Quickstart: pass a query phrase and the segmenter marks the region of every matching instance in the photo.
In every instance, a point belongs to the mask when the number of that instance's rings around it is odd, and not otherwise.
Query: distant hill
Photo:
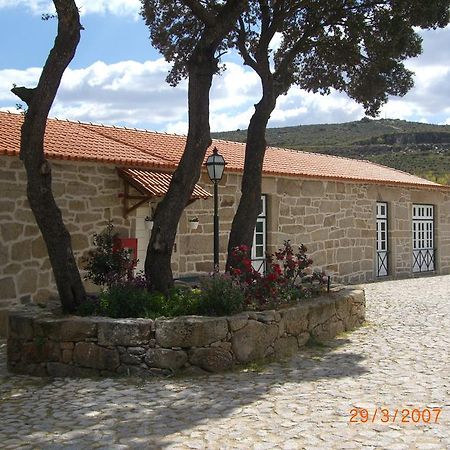
[[[266,136],[268,144],[272,146],[311,151],[353,158],[365,159],[395,168],[445,184],[450,184],[450,125],[437,125],[389,119],[372,120],[365,118],[359,121],[337,124],[306,125],[278,128],[268,128]],[[213,137],[232,141],[245,142],[246,138],[246,129],[226,132],[212,133]]]

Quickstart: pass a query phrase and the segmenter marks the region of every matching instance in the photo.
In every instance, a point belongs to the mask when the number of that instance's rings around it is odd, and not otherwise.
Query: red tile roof
[[[134,167],[174,171],[184,150],[186,137],[183,136],[118,127],[90,124],[49,118],[44,142],[48,158],[79,161],[92,161],[114,164],[118,166]],[[448,186],[443,186],[407,173],[363,160],[351,159],[309,152],[298,151],[269,147],[266,153],[263,169],[264,174],[269,175],[303,177],[395,185],[403,185],[437,189],[450,189]],[[20,127],[24,117],[20,114],[0,112],[0,154],[18,155],[20,146]],[[211,147],[216,146],[227,162],[226,171],[242,172],[244,162],[245,144],[214,139]],[[208,150],[207,155],[212,152]]]
[[[127,168],[118,170],[119,175],[124,178],[139,191],[146,195],[153,197],[164,197],[169,187],[171,181],[172,175],[166,172],[157,172],[148,170]],[[212,197],[212,195],[204,189],[196,184],[192,193],[191,199],[206,199]]]

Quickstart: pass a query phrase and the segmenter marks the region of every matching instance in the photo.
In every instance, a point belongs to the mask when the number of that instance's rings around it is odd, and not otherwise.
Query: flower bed
[[[296,253],[289,240],[284,242],[283,247],[273,254],[266,255],[266,269],[264,275],[254,269],[250,257],[250,249],[244,245],[234,248],[231,253],[229,273],[200,277],[197,287],[174,288],[164,294],[153,290],[151,280],[146,279],[143,274],[133,274],[132,268],[134,264],[127,252],[114,247],[113,227],[110,223],[105,233],[94,237],[96,249],[92,251],[87,259],[87,278],[100,286],[101,290],[100,295],[88,297],[80,306],[77,313],[84,316],[99,315],[116,318],[129,317],[154,318],[163,316],[172,317],[187,315],[197,315],[220,316],[233,314],[247,310],[257,311],[278,308],[296,303],[320,294],[325,291],[329,281],[324,272],[311,270],[312,261],[307,255],[305,246],[301,244]]]
[[[185,316],[168,319],[115,319],[94,316],[88,317],[64,316],[34,307],[28,307],[11,313],[9,317],[8,346],[8,367],[11,372],[43,376],[101,376],[120,375],[143,376],[167,375],[178,371],[205,372],[221,372],[243,364],[268,359],[285,357],[295,352],[312,337],[319,341],[329,339],[341,332],[353,329],[364,321],[365,311],[365,299],[363,290],[346,288],[333,288],[329,295],[310,300],[306,300],[294,306],[277,310],[249,311],[230,316],[220,317]]]

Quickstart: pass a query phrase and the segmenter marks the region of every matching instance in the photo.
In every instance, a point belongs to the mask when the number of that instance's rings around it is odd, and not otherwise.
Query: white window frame
[[[435,270],[434,228],[434,205],[426,204],[413,204],[412,223],[413,256],[412,265],[412,269],[413,273],[427,272]]]
[[[254,230],[253,237],[253,242],[251,251],[251,255],[252,265],[255,270],[261,273],[265,273],[265,268],[267,245],[267,197],[264,193],[261,197],[262,209],[261,213],[258,215]],[[258,225],[259,223],[262,228],[262,231],[257,231]],[[257,245],[257,236],[263,240],[258,239],[259,243]],[[260,251],[262,246],[262,256]]]
[[[376,273],[377,277],[389,276],[389,239],[388,232],[389,234],[388,223],[388,206],[387,202],[377,202],[376,205]]]

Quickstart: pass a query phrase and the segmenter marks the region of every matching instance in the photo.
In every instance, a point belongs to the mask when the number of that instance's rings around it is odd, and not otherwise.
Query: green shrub
[[[272,255],[267,256],[268,272],[262,275],[253,268],[249,254],[249,248],[245,246],[236,247],[232,252],[232,266],[229,274],[206,277],[201,280],[199,289],[183,288],[172,289],[167,297],[158,292],[149,292],[146,278],[143,274],[132,275],[129,254],[114,249],[114,240],[113,225],[109,223],[106,232],[93,238],[97,248],[91,252],[87,267],[88,273],[87,278],[102,286],[103,290],[99,296],[88,297],[78,308],[78,313],[82,315],[101,315],[116,318],[139,317],[144,318],[173,317],[185,315],[199,315],[218,316],[231,315],[247,309],[262,309],[275,308],[307,298],[324,290],[327,281],[324,272],[314,272],[307,274],[313,261],[306,254],[306,248],[302,244],[296,253],[288,240],[284,242],[284,246]]]
[[[95,248],[89,251],[88,255],[85,259],[85,268],[87,272],[85,279],[89,279],[95,284],[101,286],[110,286],[115,283],[130,277],[131,269],[135,262],[131,258],[131,254],[130,250],[121,249],[116,247],[115,243],[118,235],[114,231],[113,223],[109,221],[105,231],[100,234],[94,234],[93,240]]]
[[[100,314],[100,306],[99,297],[96,295],[88,295],[84,301],[80,304],[77,310],[77,314],[81,315],[82,316],[87,316],[96,315]]]
[[[200,307],[202,299],[200,290],[188,288],[178,288],[171,290],[169,297],[165,301],[163,315],[170,317],[174,317],[184,315],[196,315],[200,314]]]
[[[211,315],[218,316],[234,314],[243,310],[245,303],[245,290],[237,281],[230,276],[226,275],[216,275],[213,277],[205,278],[200,282],[201,290],[201,301],[199,305],[198,313],[204,315]]]
[[[87,298],[79,307],[77,313],[84,316],[89,315],[97,315],[106,316],[114,318],[122,318],[139,317],[143,318],[172,317],[183,315],[199,314],[200,293],[198,290],[184,289],[175,289],[170,292],[170,296],[167,299],[162,293],[156,292],[149,293],[146,288],[138,285],[132,281],[127,281],[113,285],[101,292],[98,297]]]
[[[100,303],[100,314],[115,318],[136,317],[147,317],[150,310],[151,299],[149,294],[146,290],[136,289],[132,287],[128,287],[121,285],[114,286],[111,286],[108,290],[101,293],[99,297]]]

